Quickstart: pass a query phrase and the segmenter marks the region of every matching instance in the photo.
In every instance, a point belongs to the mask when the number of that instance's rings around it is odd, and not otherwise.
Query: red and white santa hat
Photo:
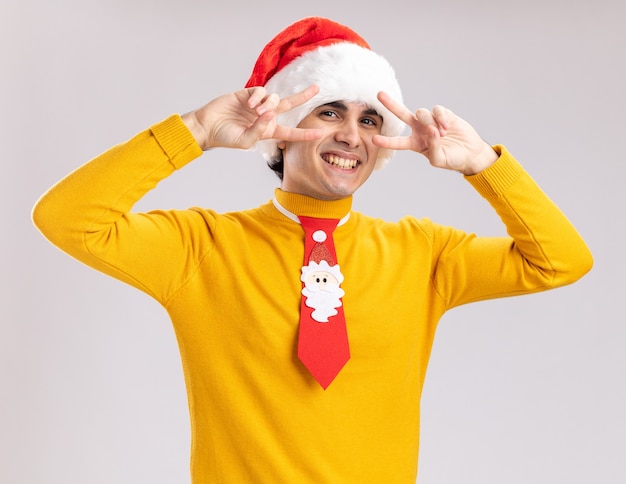
[[[286,28],[266,45],[255,64],[252,74],[245,87],[264,86],[268,92],[284,97],[301,91],[312,84],[319,85],[320,92],[307,102],[278,116],[276,121],[283,126],[296,127],[302,119],[318,106],[335,101],[360,102],[374,108],[383,118],[382,134],[388,136],[400,136],[406,125],[383,106],[377,98],[378,91],[385,91],[398,102],[402,102],[401,91],[393,69],[386,59],[371,50],[366,41],[350,28],[322,17],[309,17],[298,21]],[[268,161],[277,155],[277,140],[264,140],[257,143],[257,148]],[[376,166],[381,169],[392,156],[393,150],[380,149]]]

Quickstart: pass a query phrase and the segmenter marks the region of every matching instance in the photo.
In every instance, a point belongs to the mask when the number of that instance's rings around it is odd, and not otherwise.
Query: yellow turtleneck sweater
[[[300,363],[296,354],[303,255],[303,229],[269,202],[256,209],[223,215],[204,209],[131,213],[132,205],[161,180],[202,153],[178,116],[173,116],[82,166],[46,193],[34,208],[34,221],[43,233],[55,244],[83,262],[149,293],[163,305],[172,319],[180,349],[188,393],[192,435],[191,470],[193,483],[330,483],[415,483],[417,471],[420,396],[437,322],[447,309],[467,302],[538,291],[573,282],[589,270],[593,261],[585,244],[566,218],[504,149],[496,165],[467,180],[491,203],[506,225],[510,238],[483,238],[410,217],[393,224],[354,213],[333,234],[344,278],[344,304],[352,358],[325,392]],[[275,195],[281,206],[298,215],[341,218],[351,210],[351,198],[327,203],[277,190]]]

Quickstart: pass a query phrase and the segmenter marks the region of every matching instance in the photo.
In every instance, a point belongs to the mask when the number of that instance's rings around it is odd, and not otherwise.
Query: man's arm
[[[505,225],[509,237],[479,237],[467,234],[458,240],[449,240],[445,254],[440,257],[437,272],[434,277],[440,292],[452,306],[479,300],[541,291],[566,285],[576,281],[591,269],[593,261],[590,251],[582,238],[570,221],[503,146],[495,146],[499,157],[496,162],[476,175],[465,178],[492,207]]]
[[[307,100],[318,91],[314,87],[285,99],[268,96],[263,88],[252,88],[221,96],[197,111],[182,117],[175,115],[100,155],[64,178],[40,198],[33,210],[33,222],[53,244],[90,266],[131,284],[163,302],[175,289],[176,281],[180,281],[211,243],[211,220],[198,221],[200,214],[194,211],[157,211],[147,214],[131,213],[133,205],[163,179],[201,155],[203,149],[219,146],[247,148],[266,136],[277,136],[303,139],[318,136],[315,130],[289,129],[276,125],[275,118],[278,113]]]
[[[414,113],[381,92],[379,98],[392,112],[406,123],[412,130],[409,136],[390,138],[376,135],[374,142],[384,148],[413,150],[424,155],[433,166],[460,172],[492,206],[505,224],[510,239],[500,238],[463,237],[457,241],[448,241],[454,257],[442,256],[439,269],[435,277],[452,306],[480,299],[544,290],[573,282],[590,270],[593,260],[587,245],[568,219],[503,147],[491,147],[480,137],[471,125],[448,109],[438,106],[431,111],[420,109]]]
[[[156,212],[149,214],[130,213],[134,204],[163,179],[202,154],[201,150],[178,116],[174,115],[101,154],[61,180],[45,193],[36,204],[32,213],[34,223],[47,239],[65,252],[89,266],[126,282],[162,300],[168,296],[153,275],[160,272],[163,278],[174,279],[174,271],[184,266],[183,251],[167,250],[176,239],[171,235],[176,227],[188,227],[181,219],[190,215],[176,212]],[[194,234],[188,233],[178,239],[190,247],[197,246]]]

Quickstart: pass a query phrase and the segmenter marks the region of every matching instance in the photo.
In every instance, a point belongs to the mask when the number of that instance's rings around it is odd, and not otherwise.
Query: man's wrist
[[[488,168],[495,163],[499,159],[499,155],[488,143],[484,142],[483,150],[481,152],[472,162],[471,165],[461,172],[466,176],[471,176],[476,175]]]
[[[207,142],[207,134],[201,123],[199,121],[196,112],[191,112],[181,116],[182,121],[187,127],[190,132],[196,141],[203,151],[210,149]]]

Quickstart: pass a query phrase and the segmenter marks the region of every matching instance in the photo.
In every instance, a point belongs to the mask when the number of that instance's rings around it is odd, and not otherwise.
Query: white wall
[[[575,285],[539,295],[476,304],[451,311],[440,325],[423,397],[420,483],[508,484],[525,483],[626,483],[624,437],[626,430],[624,279],[624,211],[626,207],[624,14],[621,1],[480,0],[316,1],[305,7],[294,1],[252,2],[133,0],[2,0],[0,7],[0,137],[2,144],[0,191],[3,227],[0,236],[0,482],[14,484],[49,483],[188,483],[189,429],[185,391],[174,335],[164,311],[144,294],[84,267],[47,243],[30,224],[30,211],[39,194],[78,165],[173,112],[186,112],[218,95],[242,87],[262,46],[283,27],[302,16],[323,15],[352,26],[395,65],[409,108],[445,104],[470,121],[489,142],[506,144],[579,228],[593,250],[596,262],[592,273]],[[400,152],[385,171],[376,174],[356,197],[356,209],[393,220],[408,212],[490,236],[503,233],[498,220],[458,175],[432,169],[417,155]],[[138,209],[207,206],[225,211],[251,207],[267,200],[277,182],[256,153],[214,151],[167,180],[141,202]]]

